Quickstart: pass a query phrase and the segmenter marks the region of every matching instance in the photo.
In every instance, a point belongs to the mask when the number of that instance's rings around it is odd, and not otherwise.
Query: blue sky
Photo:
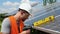
[[[5,2],[9,1],[12,2],[20,2],[22,0],[0,0],[0,6]],[[43,1],[41,0],[36,0],[41,2]],[[29,0],[32,1],[36,1],[34,0]]]
[[[10,12],[17,9],[19,5],[21,0],[0,0],[0,13],[6,12]],[[32,1],[37,1],[42,2],[42,0],[29,0]]]
[[[20,0],[0,0],[0,4],[1,4],[8,1],[13,2],[20,2]]]
[[[17,9],[20,4],[20,1],[22,0],[0,0],[0,13],[6,12],[8,12],[6,13],[11,12]],[[32,1],[39,1],[41,4],[43,0],[29,0]],[[60,0],[57,1],[60,2]]]

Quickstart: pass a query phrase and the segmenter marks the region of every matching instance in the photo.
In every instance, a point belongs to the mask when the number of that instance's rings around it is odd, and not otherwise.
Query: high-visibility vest
[[[11,29],[10,34],[19,34],[18,27],[16,20],[13,16],[11,16],[9,17],[10,21]],[[20,29],[20,34],[23,30],[24,25],[22,20],[20,20],[20,27],[19,25]]]

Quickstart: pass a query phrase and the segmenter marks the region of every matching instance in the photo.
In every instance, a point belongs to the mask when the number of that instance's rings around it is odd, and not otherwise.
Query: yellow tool
[[[36,22],[34,22],[34,26],[39,26],[45,23],[45,24],[50,22],[53,21],[54,21],[54,16],[52,15],[50,16],[49,16],[44,19],[40,20]]]

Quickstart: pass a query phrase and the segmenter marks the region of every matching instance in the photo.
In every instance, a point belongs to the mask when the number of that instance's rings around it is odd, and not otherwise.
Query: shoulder
[[[5,20],[9,21],[9,18],[6,18],[2,21],[7,21]]]
[[[10,33],[10,22],[9,18],[5,18],[2,23],[1,29],[1,33],[2,32]]]
[[[10,25],[10,21],[9,18],[5,18],[2,23],[2,25]]]

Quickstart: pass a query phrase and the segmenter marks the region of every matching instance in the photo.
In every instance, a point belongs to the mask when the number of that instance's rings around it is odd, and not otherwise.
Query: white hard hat
[[[29,13],[31,14],[31,10],[32,8],[30,4],[28,3],[21,3],[19,7],[21,9],[25,10]]]

